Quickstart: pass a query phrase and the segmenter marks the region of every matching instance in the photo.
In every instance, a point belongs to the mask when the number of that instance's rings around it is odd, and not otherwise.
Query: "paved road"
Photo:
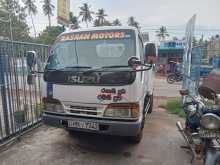
[[[179,92],[179,91],[181,88],[181,83],[168,84],[165,78],[164,79],[160,78],[156,78],[154,81],[154,91],[155,89],[154,94],[155,96],[170,97],[180,97]]]

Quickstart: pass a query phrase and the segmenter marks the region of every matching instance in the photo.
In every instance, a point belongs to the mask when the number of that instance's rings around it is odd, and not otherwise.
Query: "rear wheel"
[[[154,100],[153,95],[152,95],[149,97],[150,101],[150,106],[147,112],[148,114],[152,113],[153,109],[153,98]]]
[[[173,84],[176,80],[176,76],[174,74],[170,74],[169,76],[168,74],[167,81],[169,84]]]

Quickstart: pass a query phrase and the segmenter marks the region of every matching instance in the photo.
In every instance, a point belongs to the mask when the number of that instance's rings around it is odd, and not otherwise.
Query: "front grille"
[[[69,113],[76,115],[85,116],[97,116],[101,114],[97,109],[97,107],[84,106],[74,105],[67,105],[69,106],[65,106],[65,110]]]
[[[75,109],[85,110],[90,111],[97,111],[97,108],[95,107],[82,106],[70,105],[70,108]]]

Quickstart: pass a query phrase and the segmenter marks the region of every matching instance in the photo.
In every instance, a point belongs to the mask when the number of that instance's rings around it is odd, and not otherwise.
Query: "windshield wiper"
[[[104,66],[100,68],[126,68],[130,66],[126,65],[113,65],[111,66]]]
[[[62,69],[70,69],[74,68],[72,69],[77,68],[87,68],[85,69],[89,68],[87,69],[93,68],[89,66],[69,66]]]
[[[46,71],[63,71],[67,69],[76,69],[74,68],[78,69],[81,68],[90,69],[93,67],[87,66],[70,66],[66,67],[57,69],[46,69]]]
[[[85,73],[99,72],[104,72],[102,71],[107,72],[114,72],[114,70],[108,70],[111,69],[125,68],[129,68],[130,70],[129,66],[125,65],[113,65],[111,66],[106,66],[95,68],[93,68],[83,72],[83,73],[87,74]]]

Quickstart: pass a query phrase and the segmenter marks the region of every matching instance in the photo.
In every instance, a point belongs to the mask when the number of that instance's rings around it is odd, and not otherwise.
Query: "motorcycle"
[[[189,149],[193,156],[192,162],[194,159],[203,160],[203,165],[216,165],[220,164],[220,97],[219,92],[220,94],[220,88],[218,84],[220,83],[220,76],[218,81],[212,81],[217,79],[213,79],[213,75],[211,78],[206,80],[199,88],[199,96],[195,97],[191,97],[188,90],[181,90],[180,93],[184,99],[183,107],[184,113],[185,111],[186,117],[185,126],[183,126],[181,122],[177,121],[176,125],[181,134],[186,142],[187,146],[183,147]],[[205,105],[204,102],[208,99],[213,101],[213,105]]]
[[[170,84],[172,84],[176,82],[181,82],[183,80],[183,76],[180,72],[179,74],[175,72],[176,73],[170,73],[167,77],[167,82]]]

